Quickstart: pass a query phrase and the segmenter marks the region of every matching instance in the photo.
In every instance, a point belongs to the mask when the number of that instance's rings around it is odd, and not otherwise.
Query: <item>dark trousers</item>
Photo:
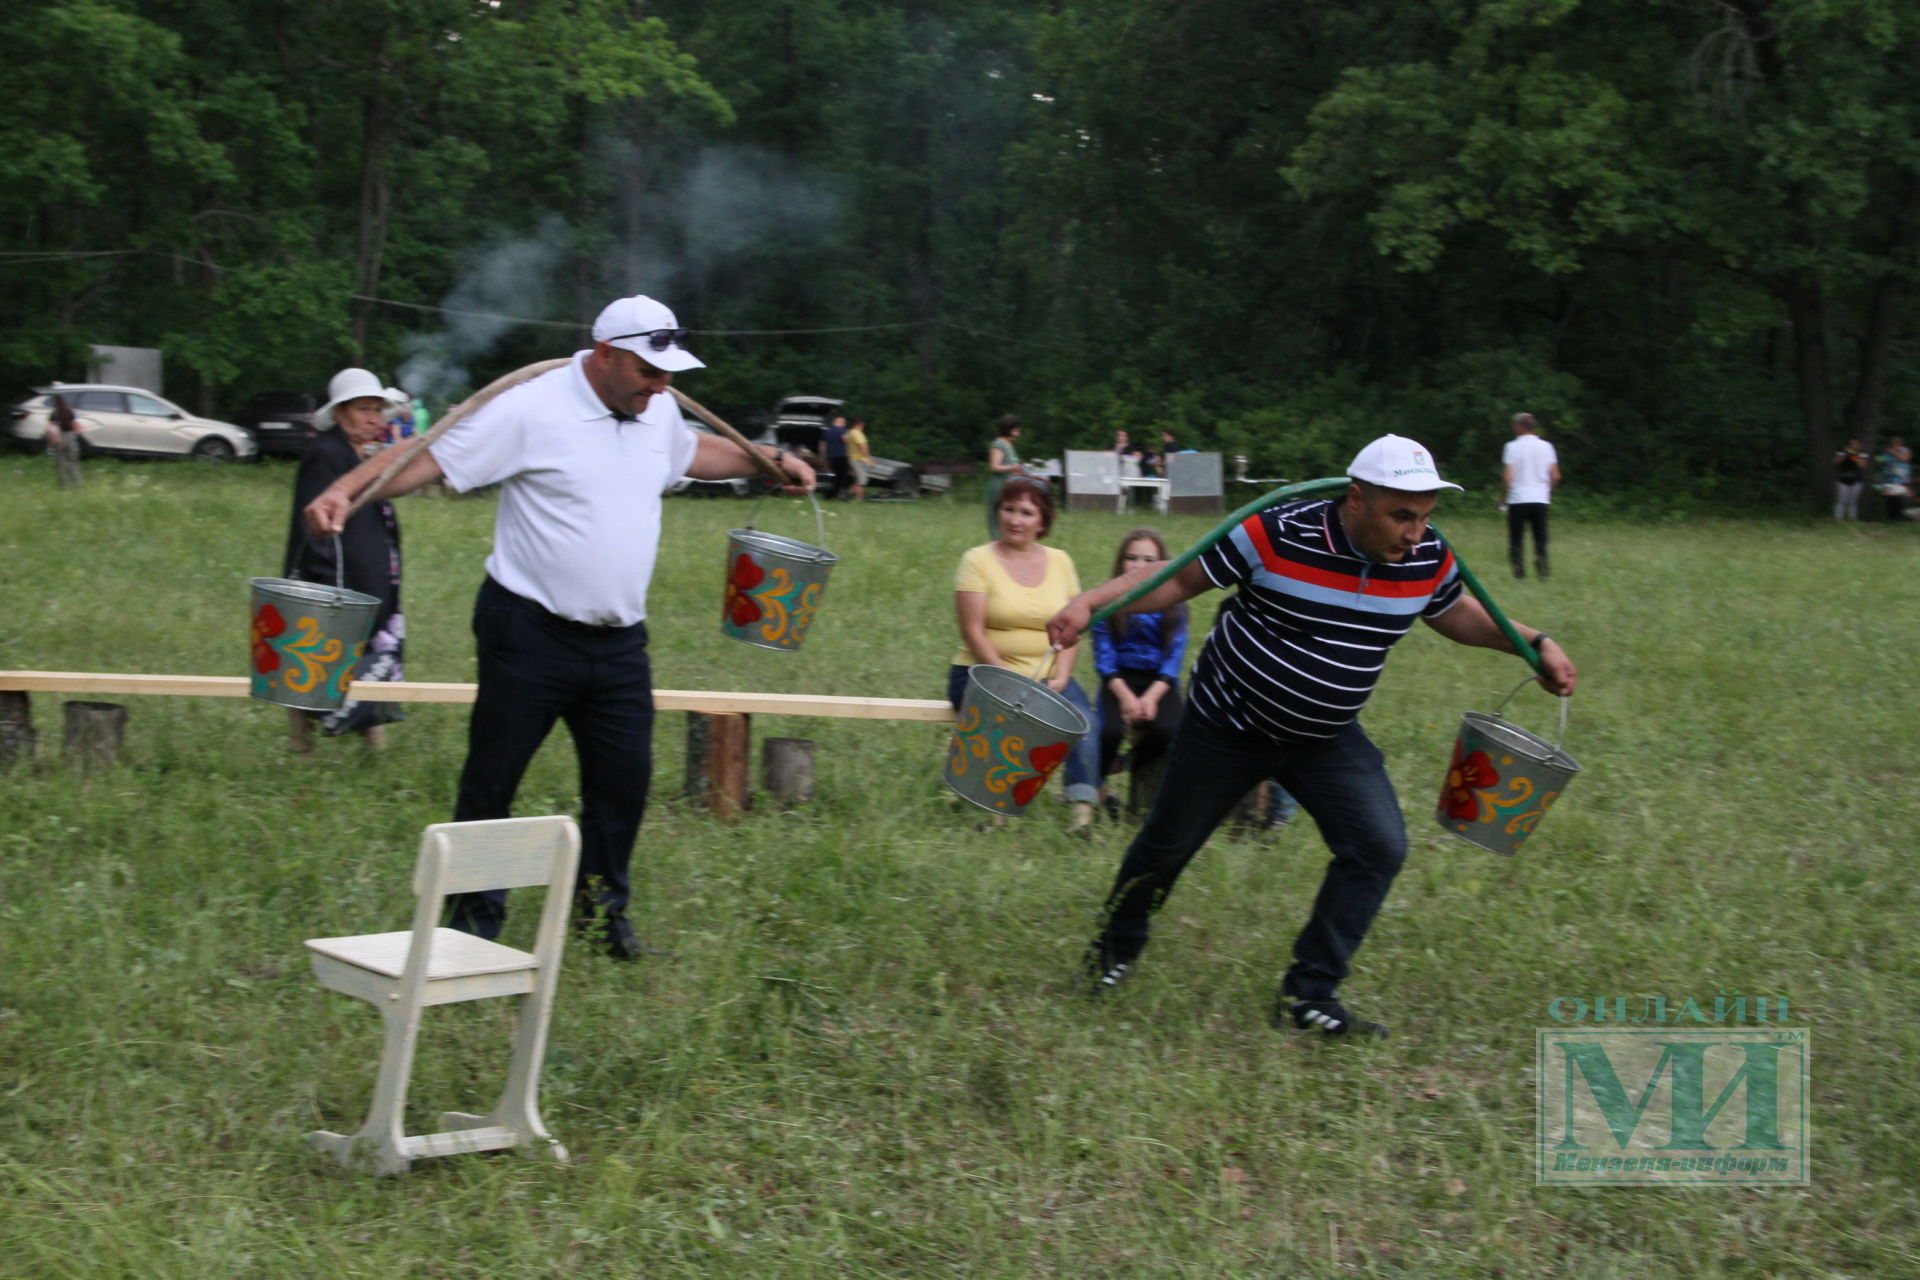
[[[1179,689],[1176,684],[1167,690],[1157,707],[1155,718],[1146,728],[1134,750],[1134,768],[1145,767],[1160,759],[1169,747],[1179,727],[1183,707]],[[1099,771],[1102,778],[1113,772],[1116,759],[1130,727],[1122,721],[1117,699],[1103,679],[1099,688],[1100,762]],[[1137,697],[1159,680],[1156,672],[1137,669],[1124,669],[1115,673]]]
[[[1155,805],[1125,856],[1106,905],[1106,919],[1097,943],[1103,962],[1132,961],[1147,945],[1150,916],[1161,908],[1187,863],[1242,797],[1265,778],[1276,778],[1314,818],[1332,854],[1305,928],[1298,935],[1281,991],[1292,999],[1332,999],[1406,857],[1407,841],[1402,815],[1381,754],[1356,722],[1320,743],[1286,744],[1221,728],[1192,713],[1185,716],[1172,748]]]
[[[1509,541],[1509,557],[1516,576],[1524,577],[1524,546],[1526,529],[1530,526],[1534,537],[1536,567],[1544,575],[1548,569],[1548,519],[1549,503],[1511,503],[1507,510]]]
[[[468,753],[459,784],[453,819],[467,821],[507,817],[527,767],[557,720],[564,719],[573,739],[580,772],[582,848],[575,894],[583,912],[623,916],[629,902],[629,862],[650,786],[653,704],[645,623],[603,629],[569,621],[487,579],[479,592],[473,620],[479,663],[477,697],[470,720]],[[497,936],[505,916],[505,891],[491,890],[454,897],[451,927],[489,938]]]

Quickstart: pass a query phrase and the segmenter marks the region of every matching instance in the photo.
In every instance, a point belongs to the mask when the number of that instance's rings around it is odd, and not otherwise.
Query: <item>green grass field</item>
[[[36,695],[40,761],[0,778],[0,1273],[8,1277],[853,1276],[1848,1276],[1920,1275],[1914,836],[1920,825],[1910,666],[1919,619],[1920,531],[1779,520],[1596,523],[1562,511],[1551,583],[1508,579],[1488,500],[1443,499],[1443,525],[1516,617],[1554,632],[1583,669],[1567,746],[1586,768],[1519,858],[1504,861],[1445,837],[1429,817],[1460,710],[1489,710],[1523,672],[1517,661],[1415,632],[1398,650],[1365,721],[1389,758],[1413,832],[1413,853],[1345,993],[1395,1030],[1384,1046],[1314,1045],[1267,1028],[1274,987],[1326,856],[1308,821],[1279,836],[1216,838],[1180,885],[1138,979],[1105,1003],[1082,997],[1075,964],[1126,835],[1106,826],[1092,846],[1065,838],[1058,802],[1006,830],[979,832],[938,782],[943,735],[935,726],[759,718],[753,731],[819,741],[819,800],[798,815],[761,808],[728,829],[682,803],[683,716],[661,717],[654,803],[635,858],[638,925],[677,957],[621,966],[580,945],[567,957],[545,1082],[546,1119],[577,1160],[566,1168],[505,1156],[428,1160],[397,1181],[347,1176],[307,1151],[303,1131],[357,1127],[372,1083],[378,1019],[312,981],[301,939],[405,927],[419,827],[447,817],[464,742],[464,708],[419,706],[376,759],[335,740],[312,765],[285,759],[282,712],[241,699],[134,698],[124,763],[83,778],[59,760],[59,697]],[[237,675],[246,669],[246,577],[279,571],[291,469],[92,463],[84,489],[60,493],[41,460],[0,459],[0,667]],[[1535,1035],[1553,998],[1733,993],[1786,996],[1812,1038],[1812,1186],[1800,1188],[1540,1188],[1533,1176]],[[952,645],[951,566],[983,532],[975,501],[831,508],[828,542],[843,557],[803,654],[774,655],[719,636],[723,536],[744,503],[673,500],[652,600],[659,686],[939,698]],[[426,496],[403,502],[411,679],[472,679],[468,611],[490,532],[491,503]],[[504,1072],[507,1016],[486,1005],[432,1012],[411,1099],[416,1130],[441,1109],[483,1108]],[[1089,583],[1103,576],[1126,518],[1074,514],[1055,531]],[[558,735],[526,780],[520,812],[567,811],[575,802],[571,749]],[[812,540],[804,507],[786,500],[760,526]],[[1535,691],[1515,700],[1521,721],[1548,726],[1553,703]],[[1161,522],[1177,547],[1212,526],[1192,516]],[[535,912],[523,903],[507,939],[523,941]]]

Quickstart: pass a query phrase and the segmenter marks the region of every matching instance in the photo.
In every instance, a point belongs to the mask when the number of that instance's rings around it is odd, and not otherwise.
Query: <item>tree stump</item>
[[[120,704],[85,701],[64,702],[63,752],[86,769],[116,763],[123,744],[128,715],[126,706]]]
[[[771,738],[762,743],[762,788],[783,805],[788,806],[809,803],[813,797],[815,772],[814,767],[816,743],[811,740],[795,738]]]
[[[18,763],[31,766],[35,755],[36,736],[31,720],[30,694],[23,691],[0,691],[0,773],[4,773]]]
[[[688,712],[686,795],[723,822],[733,823],[748,806],[748,761],[750,737],[750,716],[746,714]]]

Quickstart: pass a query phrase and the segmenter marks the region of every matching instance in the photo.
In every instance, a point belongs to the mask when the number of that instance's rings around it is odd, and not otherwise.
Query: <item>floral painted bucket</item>
[[[962,798],[995,814],[1020,814],[1043,789],[1052,772],[1062,764],[1091,727],[1087,716],[1047,685],[1004,668],[978,664],[970,668],[966,691],[951,741],[944,776],[945,783]]]
[[[1435,815],[1444,830],[1499,855],[1515,855],[1581,767],[1558,746],[1502,718],[1498,708],[1494,714],[1464,712]],[[1560,737],[1564,739],[1567,699],[1560,698]]]
[[[251,578],[251,615],[250,696],[280,706],[317,711],[336,710],[344,703],[354,670],[371,633],[380,603],[377,598],[341,587],[279,578]]]
[[[726,636],[765,649],[797,651],[817,610],[836,556],[822,547],[752,529],[750,520],[748,528],[730,530],[721,629]],[[815,501],[816,525],[821,525],[820,511]]]

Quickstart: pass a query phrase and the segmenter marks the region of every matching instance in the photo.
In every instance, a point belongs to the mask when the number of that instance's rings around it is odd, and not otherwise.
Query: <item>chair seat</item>
[[[529,970],[538,966],[534,955],[459,931],[441,927],[433,931],[427,980],[431,982],[455,978]],[[390,933],[306,940],[305,945],[315,952],[389,978],[400,978],[404,972],[414,932],[410,930]]]

